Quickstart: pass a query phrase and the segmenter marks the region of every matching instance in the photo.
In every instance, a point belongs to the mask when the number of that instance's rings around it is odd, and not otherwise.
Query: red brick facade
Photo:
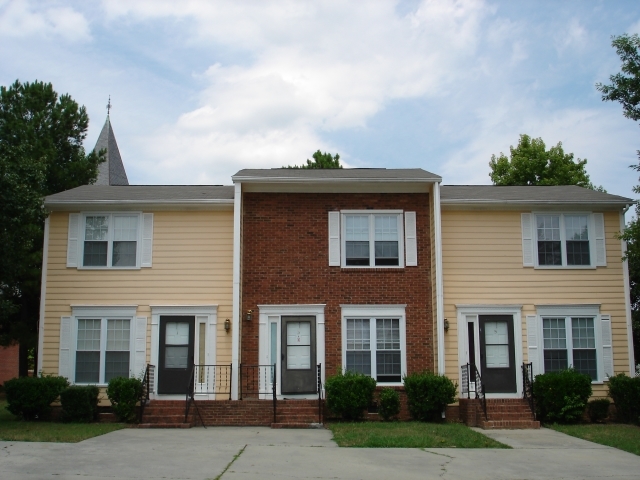
[[[429,203],[429,194],[244,193],[242,216],[242,257],[241,312],[252,309],[255,313],[253,322],[242,321],[241,362],[249,364],[258,364],[258,304],[325,304],[325,370],[329,376],[342,366],[341,304],[358,305],[368,304],[375,305],[406,304],[406,356],[408,373],[434,368],[434,348],[430,274],[431,262]],[[418,267],[382,269],[330,267],[328,259],[328,211],[393,209],[416,212]]]
[[[0,346],[0,386],[6,381],[19,376],[19,345],[11,345],[13,346],[4,347]]]

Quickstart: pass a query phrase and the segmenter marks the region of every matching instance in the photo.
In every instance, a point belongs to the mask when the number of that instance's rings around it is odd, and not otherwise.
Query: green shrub
[[[143,386],[141,380],[136,378],[116,377],[109,381],[106,393],[112,405],[113,411],[121,422],[134,422],[136,415],[136,405],[139,400],[142,393]]]
[[[538,417],[544,422],[575,423],[581,419],[588,401],[592,393],[591,380],[589,375],[579,373],[573,369],[568,369],[558,372],[551,372],[535,376],[533,391]]]
[[[400,410],[400,398],[399,394],[396,390],[389,388],[383,388],[380,392],[378,400],[379,400],[378,411],[379,415],[386,421],[388,421],[399,414]]]
[[[640,423],[640,377],[631,378],[622,373],[609,378],[608,393],[616,407],[616,420],[623,422]]]
[[[413,419],[420,421],[434,421],[440,419],[440,415],[447,405],[454,402],[456,398],[457,389],[457,385],[444,375],[438,375],[428,371],[418,373],[414,373],[404,377],[404,384],[408,402],[409,411]]]
[[[62,421],[66,422],[83,423],[91,422],[97,420],[97,412],[99,388],[95,386],[71,386],[60,393],[60,397],[62,408]]]
[[[62,391],[68,386],[68,382],[66,378],[57,376],[43,376],[41,377],[22,377],[9,380],[4,383],[5,392],[8,405],[7,410],[16,416],[25,420],[38,420],[49,419],[51,411],[51,403],[56,400]]]
[[[347,371],[328,378],[325,383],[325,388],[327,399],[327,407],[335,414],[340,416],[346,420],[357,420],[362,418],[365,411],[371,403],[376,385],[376,381],[372,378],[363,374]]]
[[[610,403],[609,399],[603,398],[602,399],[598,399],[588,402],[588,410],[589,416],[592,422],[601,422],[607,418],[609,409]]]

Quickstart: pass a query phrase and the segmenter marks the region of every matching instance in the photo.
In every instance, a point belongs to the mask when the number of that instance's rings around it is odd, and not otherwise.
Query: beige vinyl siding
[[[67,243],[69,212],[53,212],[50,217],[49,253],[47,271],[44,339],[42,368],[44,373],[58,373],[60,316],[71,316],[71,305],[78,304],[103,305],[137,305],[137,316],[147,316],[147,363],[150,357],[151,305],[218,305],[216,364],[231,364],[231,333],[224,332],[224,321],[232,316],[233,211],[160,211],[154,213],[153,252],[153,267],[134,270],[119,270],[115,269],[87,270],[66,267]]]
[[[446,336],[446,371],[448,376],[457,381],[459,376],[457,317],[456,304],[522,305],[522,318],[523,360],[527,362],[526,315],[536,315],[535,304],[601,304],[599,312],[611,315],[612,324],[614,367],[616,372],[628,372],[629,365],[621,242],[615,238],[620,229],[620,215],[618,211],[604,213],[606,240],[607,266],[594,269],[537,269],[523,266],[521,230],[521,213],[529,213],[524,211],[468,211],[444,210],[442,216],[444,292],[445,296],[445,316],[450,322],[450,328]],[[606,392],[606,385],[593,385],[594,395],[599,396]]]

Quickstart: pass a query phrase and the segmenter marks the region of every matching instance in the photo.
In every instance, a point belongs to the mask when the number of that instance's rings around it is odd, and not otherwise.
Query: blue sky
[[[420,167],[443,176],[444,184],[488,184],[490,155],[508,151],[522,133],[543,138],[548,147],[562,141],[565,151],[588,159],[587,170],[595,184],[604,186],[609,192],[630,197],[639,176],[627,167],[637,162],[636,150],[640,149],[639,125],[623,117],[619,104],[603,103],[594,85],[620,70],[620,62],[611,45],[611,35],[640,32],[640,4],[636,1],[570,1],[502,2],[474,0],[446,1],[271,1],[151,0],[59,1],[0,0],[0,84],[8,85],[15,80],[51,82],[59,93],[68,93],[87,108],[91,121],[85,147],[92,148],[105,120],[108,95],[112,100],[111,120],[131,184],[231,184],[230,176],[241,168],[269,168],[302,163],[317,149],[340,154],[343,162],[352,167]]]

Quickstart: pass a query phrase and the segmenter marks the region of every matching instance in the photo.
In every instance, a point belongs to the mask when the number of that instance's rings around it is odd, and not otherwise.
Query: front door
[[[281,343],[282,347],[281,364],[281,394],[290,394],[317,393],[316,353],[316,340],[315,336],[316,326],[316,318],[312,316],[283,316],[281,322]]]
[[[513,316],[507,315],[480,315],[479,320],[480,354],[482,380],[485,387],[485,393],[517,393]]]
[[[161,316],[159,326],[160,330],[159,347],[158,394],[186,394],[189,378],[194,362],[194,342],[195,316]]]

